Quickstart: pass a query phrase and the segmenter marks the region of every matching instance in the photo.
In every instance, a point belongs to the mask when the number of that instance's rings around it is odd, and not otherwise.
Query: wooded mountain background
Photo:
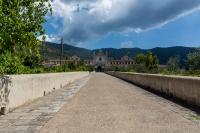
[[[185,66],[185,63],[186,55],[190,53],[195,51],[195,48],[191,47],[176,46],[172,47],[162,48],[159,47],[150,49],[130,48],[123,48],[119,49],[109,48],[104,48],[100,49],[104,52],[104,55],[107,51],[108,55],[110,55],[115,59],[119,59],[124,56],[129,52],[130,53],[129,57],[134,58],[137,54],[141,53],[146,54],[148,50],[149,51],[153,52],[153,55],[157,55],[159,59],[159,64],[166,64],[168,59],[173,56],[175,55],[179,55],[181,59],[181,61],[180,62],[182,66]],[[100,50],[99,49],[91,50],[77,47],[66,44],[64,44],[63,51],[64,51],[63,55],[63,59],[65,59],[70,56],[75,55],[79,56],[82,59],[92,59],[92,56],[95,51],[96,53]],[[50,59],[48,60],[55,59],[60,59],[60,44],[45,42],[46,45],[40,47],[40,52],[43,59]]]

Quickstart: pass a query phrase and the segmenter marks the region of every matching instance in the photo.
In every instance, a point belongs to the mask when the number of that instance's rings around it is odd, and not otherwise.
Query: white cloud
[[[47,42],[51,42],[56,43],[60,42],[60,38],[57,38],[52,35],[50,35],[50,36],[45,34],[44,36],[46,37],[45,41]],[[43,35],[37,37],[40,41],[44,41],[42,40],[43,36]]]
[[[133,45],[132,41],[128,41],[126,42],[122,42],[121,44],[121,48],[129,48],[133,47]]]
[[[196,10],[200,10],[200,0],[138,0],[79,0],[54,0],[51,2],[53,10],[53,18],[52,22],[61,21],[62,25],[61,24],[59,28],[54,22],[53,24],[55,28],[61,29],[60,33],[55,36],[62,37],[70,44],[76,44],[100,39],[102,37],[106,36],[111,33],[114,32],[124,33],[133,32],[139,33],[151,29],[158,28],[182,16],[184,16]]]

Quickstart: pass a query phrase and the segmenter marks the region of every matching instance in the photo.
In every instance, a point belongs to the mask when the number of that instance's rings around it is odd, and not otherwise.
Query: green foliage
[[[32,55],[28,55],[24,60],[23,64],[25,65],[23,66],[29,66],[31,69],[39,67],[40,64],[41,66],[41,61],[39,57],[37,56]]]
[[[83,59],[90,59],[92,54],[93,54],[93,51],[91,50],[86,49],[77,47],[75,47],[71,45],[64,44],[63,46],[63,50],[70,54],[71,55],[76,55],[82,58]],[[60,45],[59,45],[55,43],[46,42],[46,44],[52,48],[59,50],[60,50]]]
[[[168,67],[166,68],[170,71],[175,72],[179,70],[180,70],[180,56],[178,55],[174,55],[172,58],[171,56],[167,62]]]
[[[158,73],[158,70],[159,60],[157,56],[153,56],[152,53],[153,52],[148,51],[146,56],[143,54],[137,54],[135,58],[134,58],[136,65],[129,65],[124,67],[116,66],[107,67],[106,70],[107,71],[115,71],[128,72],[132,71],[130,72],[146,73]]]
[[[51,72],[65,72],[80,71],[89,71],[88,66],[78,64],[80,65],[77,65],[75,61],[71,61],[63,65],[56,67],[46,67],[46,71]]]
[[[157,69],[158,68],[159,60],[157,56],[152,56],[152,52],[150,51],[148,51],[146,57],[145,61],[145,65],[149,70],[152,69]]]
[[[146,56],[145,59],[145,65],[149,70],[151,68],[152,62],[153,61],[152,52],[148,51]]]
[[[187,54],[187,58],[186,62],[189,66],[191,69],[196,70],[200,69],[200,48],[197,48],[195,52]]]
[[[64,65],[56,67],[53,67],[54,71],[52,72],[71,72],[72,70],[66,65],[68,64],[64,64]]]
[[[197,70],[193,70],[185,71],[184,74],[186,76],[195,76],[200,77],[200,70],[198,68]]]
[[[191,76],[200,77],[200,70],[190,70],[180,69],[176,71],[171,71],[166,69],[164,70],[159,70],[159,74],[167,75],[171,75],[186,76]]]
[[[148,51],[146,57],[144,54],[140,54],[136,55],[135,59],[136,65],[137,63],[140,67],[140,68],[144,67],[145,64],[145,67],[149,70],[153,69],[157,69],[159,64],[159,60],[157,56],[153,56],[151,51]]]
[[[148,51],[146,57],[144,54],[140,54],[136,55],[136,57],[134,58],[136,65],[130,65],[123,67],[118,66],[114,66],[106,67],[106,71],[115,71],[128,72],[132,71],[130,72],[146,73],[152,73],[157,74],[158,72],[158,70],[159,60],[157,56],[153,56],[152,53],[153,52]]]
[[[171,75],[189,76],[200,76],[200,48],[197,49],[192,53],[187,54],[187,58],[186,62],[189,66],[190,68],[189,70],[181,69],[180,68],[180,57],[178,56],[170,57],[167,64],[168,66],[169,67],[165,70],[160,70],[159,72],[160,74]]]
[[[9,51],[12,53],[17,53],[21,52],[26,55],[28,50],[28,54],[33,52],[37,55],[39,55],[38,48],[38,47],[41,43],[37,38],[38,33],[39,34],[43,36],[45,31],[42,26],[42,23],[46,22],[46,19],[43,17],[51,10],[51,6],[48,0],[17,0],[11,1],[5,0],[1,0],[1,5],[0,26],[0,36],[1,40],[0,45],[0,53],[4,53],[5,50]],[[46,6],[46,2],[47,4],[49,6]]]
[[[94,71],[94,66],[89,65],[88,68],[89,73],[90,72]]]
[[[141,65],[135,65],[131,70],[132,72],[143,73],[148,73],[157,74],[158,73],[158,69],[157,68],[149,69],[143,64],[139,64]]]
[[[43,73],[47,73],[64,72],[81,71],[87,71],[89,70],[88,66],[82,65],[76,66],[74,62],[70,62],[69,64],[65,64],[61,66],[55,67],[50,67],[41,65],[40,62],[38,65],[38,57],[34,56],[28,56],[24,59],[27,60],[22,63],[22,60],[16,55],[10,52],[6,52],[6,53],[0,55],[0,73],[3,74],[30,74]]]
[[[159,64],[159,60],[157,56],[154,56],[152,61],[152,65],[151,63],[153,69],[157,69]]]
[[[25,72],[25,68],[23,64],[22,63],[20,58],[14,54],[10,52],[5,52],[4,54],[0,54],[0,73],[3,74],[19,74],[23,72],[24,70]]]
[[[134,59],[136,64],[145,64],[145,58],[146,58],[144,54],[143,53],[141,54],[137,54],[135,58],[136,59]]]
[[[77,66],[84,66],[85,64],[83,59],[81,59],[81,60],[77,62]]]
[[[159,70],[159,74],[166,75],[178,75],[178,71],[175,72],[167,69],[163,69],[165,70]]]
[[[132,71],[139,73],[148,73],[148,69],[147,68],[144,64],[139,64],[141,65],[136,65]]]
[[[13,1],[7,0],[0,0],[0,56],[1,54],[0,61],[0,66],[1,70],[0,70],[2,74],[7,74],[32,73],[33,71],[29,69],[34,67],[34,61],[30,58],[28,56],[36,55],[36,57],[40,57],[39,56],[38,46],[42,44],[37,38],[38,35],[44,35],[45,30],[42,27],[42,23],[46,22],[45,15],[50,11],[51,13],[51,6],[48,0],[11,0]],[[36,73],[41,71],[40,70],[36,70]]]
[[[39,50],[41,57],[42,60],[55,60],[60,58],[61,51],[59,50],[61,49],[57,49],[46,44],[42,44],[44,45],[39,46]],[[64,51],[62,55],[63,59],[68,59],[68,58],[70,55]],[[56,44],[59,46],[61,45]]]
[[[128,67],[116,66],[109,66],[111,67],[107,67],[106,66],[105,71],[116,71],[125,72],[130,71],[126,68]]]
[[[75,61],[71,61],[67,63],[67,67],[71,69],[71,70],[75,70],[76,68],[76,66]]]
[[[89,70],[88,66],[82,65],[83,66],[78,66],[76,69],[76,71],[89,71]]]
[[[117,67],[113,66],[108,66],[110,67],[106,67],[105,70],[106,71],[115,71],[115,68]]]

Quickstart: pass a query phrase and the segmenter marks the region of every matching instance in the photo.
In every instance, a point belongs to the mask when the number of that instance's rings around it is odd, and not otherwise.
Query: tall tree
[[[134,59],[136,64],[144,64],[145,62],[145,58],[146,58],[144,54],[143,53],[141,54],[137,54],[135,58],[136,59]]]
[[[180,69],[180,56],[178,55],[174,55],[172,58],[171,56],[167,62],[168,68],[167,66],[168,70],[172,71],[176,71]]]
[[[148,51],[146,57],[145,61],[145,65],[149,70],[151,68],[153,59],[152,52],[150,51]]]
[[[191,53],[190,52],[187,56],[186,64],[187,63],[191,69],[195,70],[200,69],[200,47],[198,48],[197,48],[195,52]]]
[[[41,43],[37,38],[38,35],[44,35],[45,31],[42,26],[43,23],[46,22],[45,16],[48,12],[52,12],[51,6],[49,2],[49,0],[0,0],[0,73],[3,74],[12,74],[23,73],[27,70],[23,63],[25,58],[28,56],[26,55],[32,55],[39,56],[38,46],[42,44]],[[45,37],[42,38],[45,39]]]
[[[159,60],[157,56],[155,55],[153,58],[152,64],[152,68],[153,68],[157,69],[159,64]]]
[[[45,15],[50,11],[51,14],[51,6],[49,2],[49,0],[0,0],[0,54],[4,53],[8,51],[14,54],[20,54],[18,53],[25,55],[28,53],[33,53],[39,56],[38,47],[41,43],[37,38],[38,35],[44,35],[45,31],[42,26],[42,23],[46,22]]]
[[[146,65],[144,66],[148,69],[157,69],[159,64],[159,60],[157,56],[155,55],[154,57],[151,51],[148,51],[146,56],[143,54],[137,54],[135,58],[135,63],[141,65]]]

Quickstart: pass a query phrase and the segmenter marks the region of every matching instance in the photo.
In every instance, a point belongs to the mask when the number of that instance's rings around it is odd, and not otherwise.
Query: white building
[[[100,49],[98,53],[96,54],[95,55],[95,51],[93,55],[93,61],[92,59],[91,65],[94,66],[95,71],[99,72],[104,71],[104,70],[108,63],[108,58],[107,53],[105,54],[103,53],[101,49]]]
[[[113,66],[125,67],[131,65],[135,65],[134,59],[133,61],[128,55],[126,55],[120,59],[118,59],[116,60],[111,57],[113,56],[108,55],[106,51],[106,54],[103,53],[101,49],[100,49],[98,53],[97,54],[94,52],[92,60],[84,60],[85,65],[92,66],[93,66],[95,71],[98,72],[102,72],[104,71],[106,67]],[[54,66],[59,66],[60,64],[60,60],[48,60],[44,62],[45,65],[49,65],[50,64]],[[74,62],[80,61],[80,57],[79,57],[75,55],[76,56],[73,56],[69,58],[67,59],[69,60],[62,60],[62,64],[65,64],[71,61],[76,61]]]

